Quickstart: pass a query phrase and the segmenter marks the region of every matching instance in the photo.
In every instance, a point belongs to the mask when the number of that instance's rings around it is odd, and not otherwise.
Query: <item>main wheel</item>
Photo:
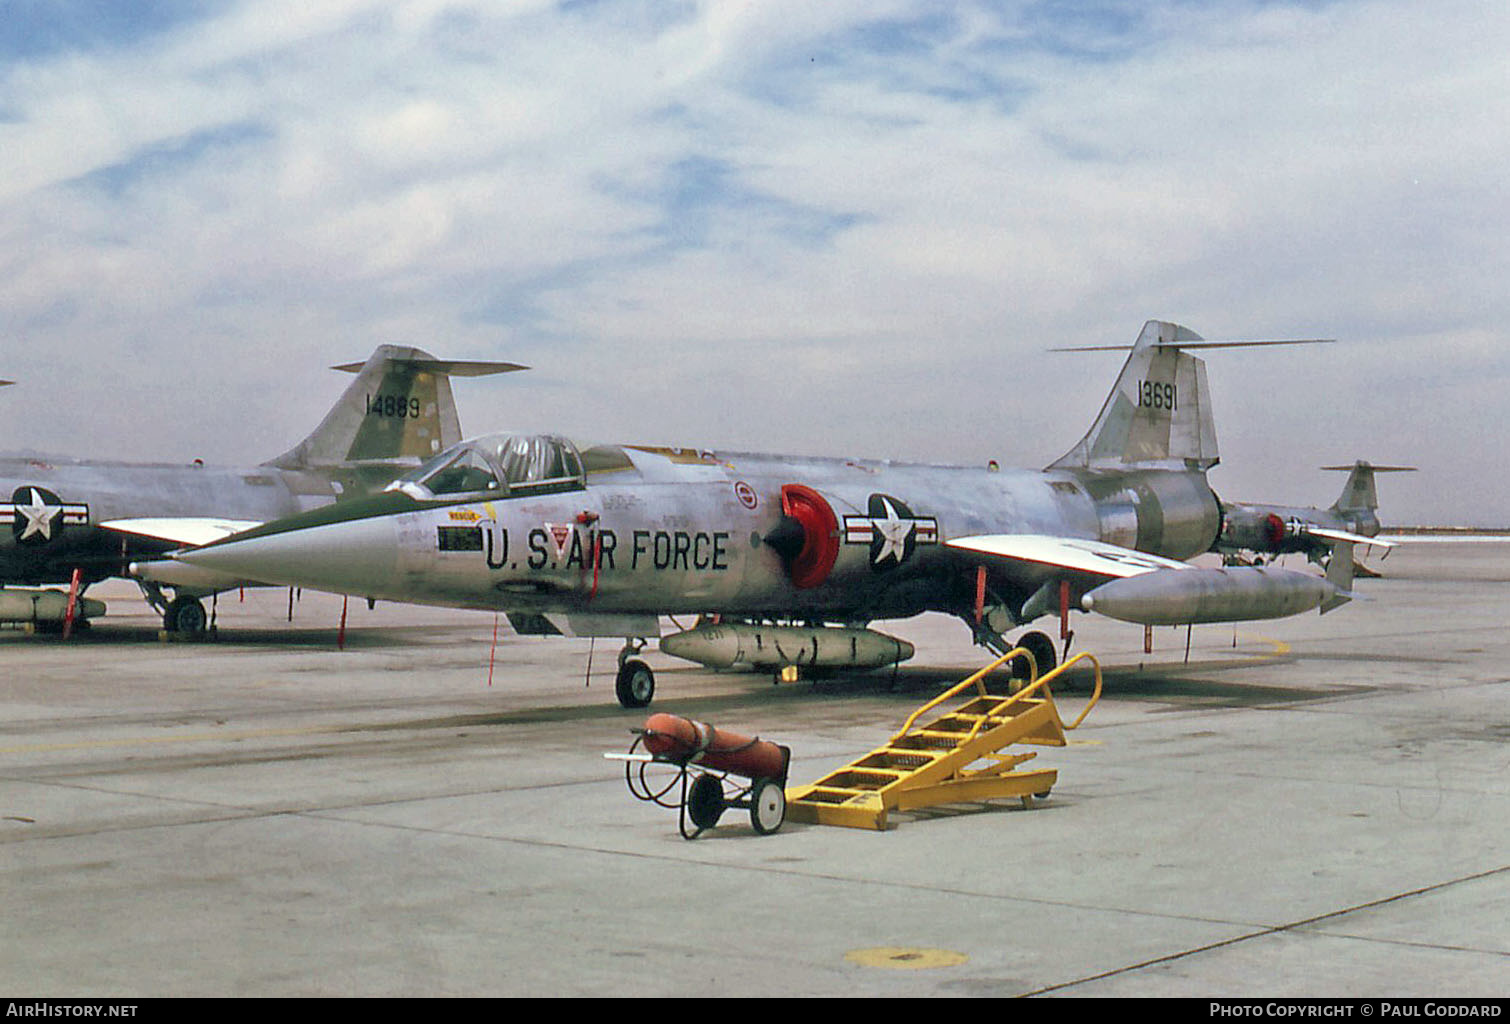
[[[1037,678],[1041,678],[1057,666],[1057,653],[1053,642],[1047,634],[1037,631],[1031,631],[1019,638],[1015,646],[1023,648],[1033,655],[1037,671]],[[1026,658],[1015,658],[1012,665],[1013,675],[1026,680],[1031,672]]]
[[[653,699],[655,688],[654,673],[646,663],[638,659],[627,659],[619,671],[616,680],[616,696],[622,706],[627,709],[643,708],[649,705]]]
[[[784,821],[786,809],[786,800],[783,786],[777,780],[766,778],[755,780],[750,793],[750,816],[752,825],[756,832],[764,835],[776,832]]]
[[[164,627],[168,632],[182,634],[189,637],[198,638],[205,635],[208,619],[203,603],[195,597],[182,596],[175,599],[170,603],[164,617]]]

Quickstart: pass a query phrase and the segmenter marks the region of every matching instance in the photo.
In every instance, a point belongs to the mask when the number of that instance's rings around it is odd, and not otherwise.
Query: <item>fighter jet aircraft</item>
[[[1309,561],[1324,565],[1338,540],[1389,550],[1395,543],[1379,538],[1380,524],[1377,514],[1378,503],[1374,475],[1383,472],[1412,472],[1416,467],[1396,466],[1376,466],[1360,459],[1351,465],[1321,467],[1328,471],[1345,471],[1349,474],[1339,497],[1328,509],[1247,503],[1222,503],[1222,527],[1213,549],[1222,554],[1227,564],[1250,564],[1290,553],[1303,553]]]
[[[654,673],[635,653],[660,632],[658,616],[699,615],[698,625],[659,640],[661,652],[713,665],[819,668],[880,666],[910,657],[911,645],[866,628],[870,622],[939,610],[960,617],[987,647],[1010,650],[1005,631],[1056,613],[1064,640],[1071,608],[1149,624],[1177,624],[1277,617],[1345,602],[1352,580],[1339,567],[1329,580],[1275,567],[1196,568],[1183,560],[1210,550],[1221,527],[1221,507],[1205,476],[1219,458],[1203,362],[1185,350],[1259,342],[1208,342],[1175,323],[1146,323],[1099,417],[1080,443],[1041,472],[613,445],[580,446],[556,435],[493,434],[457,444],[375,496],[270,523],[175,556],[192,566],[375,599],[506,611],[518,629],[625,638],[616,693],[625,707],[643,707],[654,694]],[[1056,643],[1036,630],[1019,639],[1042,673],[1055,663]]]
[[[162,559],[164,553],[188,543],[200,543],[338,500],[372,493],[461,439],[449,375],[474,376],[524,369],[516,364],[442,361],[416,348],[383,345],[364,363],[334,367],[357,375],[318,427],[297,446],[270,462],[251,467],[101,462],[22,453],[0,456],[0,522],[0,567],[0,619],[57,621],[65,612],[57,592],[2,589],[9,585],[73,584],[77,572],[76,600],[86,586],[111,576],[136,579],[170,631],[201,634],[207,622],[202,597],[257,580],[255,576],[226,577]],[[98,601],[79,605],[89,615],[104,610]]]

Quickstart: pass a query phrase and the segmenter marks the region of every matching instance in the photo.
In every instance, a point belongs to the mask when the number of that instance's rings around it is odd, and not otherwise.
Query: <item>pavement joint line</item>
[[[387,822],[366,821],[346,816],[344,812],[425,800],[482,795],[499,790],[485,790],[357,803],[328,808],[248,808],[166,797],[146,797],[228,811],[242,811],[186,821],[154,822],[40,836],[35,839],[43,841],[182,827],[234,823],[282,817],[299,817],[363,828],[377,828],[580,853],[696,866],[716,870],[732,870],[854,885],[871,886],[972,899],[988,898],[1008,903],[1023,903],[1089,912],[1213,925],[1220,927],[1253,927],[1253,923],[1192,915],[1155,913],[1143,910],[1013,894],[984,893],[950,887],[877,879],[854,878],[823,872],[810,872],[758,864],[738,865],[653,853]],[[1287,924],[1267,927],[1242,935],[1027,994],[1040,994],[1188,956],[1255,938],[1290,930],[1399,899],[1510,870],[1508,866]],[[555,785],[596,785],[603,780],[585,780]],[[71,787],[120,795],[142,796],[86,787]]]
[[[1194,947],[1190,949],[1149,959],[1060,984],[1042,987],[1023,994],[1029,996],[1048,994],[1191,957],[1262,938],[1294,931],[1307,930],[1319,923],[1378,908],[1463,884],[1510,872],[1510,864],[1399,893],[1281,925],[1261,929],[1252,933]],[[1355,941],[1396,945],[1411,945],[1394,940],[1378,939],[1362,936],[1342,936]],[[1499,951],[1483,951],[1490,955],[1510,957],[1510,953]],[[1339,937],[1330,932],[1321,929],[1320,934]]]

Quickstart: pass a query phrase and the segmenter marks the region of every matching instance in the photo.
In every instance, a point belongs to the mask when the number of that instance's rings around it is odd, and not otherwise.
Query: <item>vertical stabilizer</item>
[[[1204,361],[1181,350],[1181,342],[1201,343],[1201,336],[1175,323],[1147,321],[1110,395],[1089,433],[1072,449],[1048,468],[1106,469],[1151,468],[1206,470],[1217,464],[1219,458]]]
[[[1347,541],[1337,541],[1331,545],[1331,553],[1327,564],[1326,579],[1334,589],[1333,594],[1324,600],[1320,607],[1320,613],[1324,614],[1352,600],[1352,590],[1354,579],[1354,555],[1355,545]]]
[[[450,382],[451,375],[476,376],[526,369],[518,364],[438,360],[418,348],[382,345],[362,364],[343,364],[333,368],[357,375],[315,430],[298,445],[269,464],[284,469],[304,469],[366,462],[426,459],[462,439]]]

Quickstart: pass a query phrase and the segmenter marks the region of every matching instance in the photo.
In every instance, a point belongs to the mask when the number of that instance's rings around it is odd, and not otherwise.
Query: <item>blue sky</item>
[[[1387,520],[1510,523],[1500,438],[1507,405],[1507,167],[1510,163],[1510,12],[1482,2],[928,3],[899,0],[670,4],[341,0],[326,3],[0,2],[0,376],[22,382],[0,393],[0,446],[116,458],[252,463],[286,450],[314,425],[345,381],[325,367],[362,358],[379,342],[418,344],[442,356],[526,361],[535,372],[458,386],[464,429],[554,429],[586,438],[1036,467],[1058,457],[1088,426],[1118,370],[1117,356],[1051,354],[1053,345],[1129,343],[1147,318],[1173,319],[1208,337],[1338,337],[1328,348],[1216,353],[1207,360],[1224,460],[1211,480],[1226,498],[1329,504],[1341,482],[1315,468],[1360,457],[1423,468],[1380,483]]]

